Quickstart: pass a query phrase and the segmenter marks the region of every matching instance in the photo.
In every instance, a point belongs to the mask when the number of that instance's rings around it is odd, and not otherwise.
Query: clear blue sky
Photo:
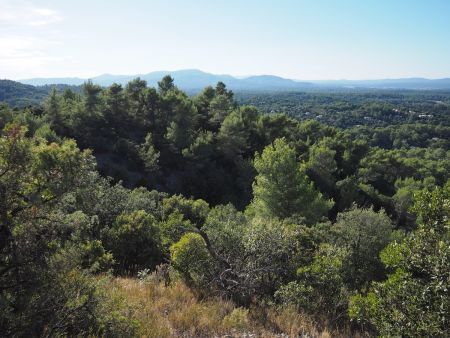
[[[414,77],[418,76],[431,78],[450,77],[450,0],[156,0],[152,1],[136,0],[0,0],[0,78],[18,79],[40,76],[73,76],[88,77],[104,73],[123,74],[136,74],[159,70],[171,70],[193,68],[215,73],[239,75],[272,74],[297,79],[360,79]]]

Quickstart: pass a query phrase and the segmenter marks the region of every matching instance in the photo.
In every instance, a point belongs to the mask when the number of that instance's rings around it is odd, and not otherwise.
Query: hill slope
[[[24,107],[29,105],[33,105],[40,104],[50,91],[56,85],[50,85],[36,86],[25,84],[18,82],[10,80],[0,80],[0,102],[4,102],[8,103],[11,107]],[[58,90],[63,90],[66,88],[70,88],[76,92],[80,91],[80,87],[72,86],[65,84],[60,84],[56,86]]]
[[[44,97],[48,94],[50,87],[38,87],[32,86],[9,80],[0,80],[0,101],[6,102],[12,106],[25,106],[41,102]]]

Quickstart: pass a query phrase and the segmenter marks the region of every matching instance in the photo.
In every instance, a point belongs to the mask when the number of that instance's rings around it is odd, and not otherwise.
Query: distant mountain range
[[[371,80],[339,80],[307,81],[293,80],[271,75],[262,75],[239,78],[228,75],[220,75],[208,73],[199,70],[187,69],[189,70],[165,71],[157,71],[145,74],[123,75],[117,75],[105,74],[91,78],[92,81],[102,86],[108,86],[114,83],[125,84],[131,80],[139,77],[147,82],[149,86],[157,86],[157,82],[164,76],[169,74],[173,77],[177,86],[181,89],[191,92],[197,91],[209,85],[214,85],[219,81],[224,82],[228,88],[237,91],[296,91],[300,90],[332,88],[337,89],[341,88],[370,89],[400,89],[423,90],[443,90],[450,89],[450,78],[438,79],[412,78]],[[89,80],[86,78],[67,77],[69,78],[35,78],[19,80],[23,84],[38,86],[56,84],[62,84],[78,86]]]
[[[194,94],[209,85],[215,86],[218,81],[224,82],[228,87],[236,92],[252,91],[257,92],[263,91],[267,92],[282,91],[286,92],[305,91],[316,91],[389,90],[450,90],[450,78],[438,79],[433,80],[421,78],[390,79],[380,80],[342,80],[320,81],[300,81],[269,75],[251,76],[243,78],[239,78],[228,75],[218,75],[195,70],[181,70],[177,71],[159,71],[146,74],[128,75],[115,75],[105,74],[90,79],[95,83],[106,87],[116,82],[124,85],[131,80],[139,77],[147,82],[149,86],[157,86],[157,82],[165,75],[170,74],[174,79],[177,86],[190,94]],[[0,80],[0,102],[6,102],[13,106],[23,106],[41,103],[55,85],[60,90],[67,88],[80,92],[82,84],[88,80],[83,78],[34,78],[16,81],[6,80]]]
[[[307,81],[293,80],[271,75],[261,75],[239,78],[229,75],[220,75],[208,73],[194,69],[183,69],[185,70],[167,71],[157,71],[146,74],[120,75],[104,74],[91,78],[92,81],[102,86],[108,86],[115,82],[116,83],[125,84],[131,80],[139,77],[147,82],[149,86],[157,86],[159,80],[164,76],[168,74],[175,78],[175,83],[179,88],[190,92],[197,91],[207,86],[214,85],[219,81],[223,82],[230,88],[236,91],[290,91],[331,88],[336,89],[350,88],[373,89],[397,89],[430,90],[450,89],[450,78],[438,79],[434,80],[421,78],[386,79],[376,80],[337,80]],[[18,80],[22,83],[35,86],[39,86],[57,84],[63,84],[75,86],[81,85],[89,79],[85,78],[70,77],[60,78],[37,78]]]
[[[124,75],[117,75],[105,74],[91,78],[93,82],[102,86],[108,86],[114,83],[126,84],[129,81],[138,77],[146,81],[149,86],[157,86],[158,81],[166,75],[171,75],[174,79],[176,84],[180,89],[190,91],[198,91],[209,85],[214,85],[220,81],[224,82],[228,88],[235,90],[267,90],[272,91],[299,90],[311,87],[312,83],[301,82],[270,75],[251,76],[244,78],[238,78],[228,75],[219,75],[208,73],[198,70],[179,70],[177,71],[157,71],[146,74]],[[34,78],[30,79],[19,80],[20,83],[37,86],[53,84],[81,85],[89,79],[79,78]]]

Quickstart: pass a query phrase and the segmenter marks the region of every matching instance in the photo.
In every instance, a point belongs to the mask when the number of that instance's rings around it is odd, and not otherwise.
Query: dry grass
[[[108,290],[114,295],[122,297],[131,309],[133,319],[139,323],[141,337],[156,337],[160,338],[169,337],[312,337],[322,338],[335,337],[358,337],[348,329],[340,332],[324,329],[320,331],[311,319],[291,308],[281,310],[256,308],[246,309],[237,307],[229,301],[218,299],[198,301],[190,289],[181,282],[177,282],[167,287],[163,283],[151,279],[145,283],[129,278],[117,278],[111,280]]]

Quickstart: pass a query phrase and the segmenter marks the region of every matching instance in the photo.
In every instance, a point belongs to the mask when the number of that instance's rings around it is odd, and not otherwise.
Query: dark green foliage
[[[220,295],[246,307],[271,304],[294,307],[314,317],[318,323],[345,326],[351,314],[359,328],[368,328],[385,336],[445,336],[448,320],[448,215],[449,187],[440,188],[450,177],[446,93],[398,93],[303,95],[305,107],[324,116],[315,119],[347,128],[343,130],[294,114],[297,119],[281,114],[263,114],[254,107],[237,105],[232,92],[221,82],[191,98],[177,88],[171,77],[163,78],[157,90],[138,78],[124,86],[116,84],[104,89],[88,81],[81,92],[52,90],[42,106],[16,110],[0,104],[0,306],[0,331],[6,336],[138,336],[138,324],[130,320],[131,311],[122,301],[104,293],[104,276],[145,275],[154,268],[158,271],[153,278],[167,282],[172,278],[181,278],[200,296]],[[417,114],[404,112],[435,109],[428,123],[417,123]],[[280,94],[277,99],[289,104],[294,94]],[[369,126],[348,128],[355,123]],[[408,122],[391,127],[384,124]],[[442,100],[438,105],[429,100]]]
[[[26,128],[12,123],[2,131],[0,142],[0,275],[0,302],[2,306],[0,317],[0,331],[6,336],[37,336],[105,334],[110,330],[120,335],[135,332],[132,323],[120,322],[119,316],[109,312],[107,302],[97,293],[97,282],[87,271],[105,271],[112,264],[112,257],[104,251],[101,243],[92,239],[91,234],[96,222],[79,212],[69,215],[62,213],[60,207],[63,200],[76,191],[89,188],[89,177],[95,173],[93,159],[89,151],[80,152],[74,141],[66,140],[60,144],[47,142],[43,139],[26,137]],[[109,320],[117,317],[119,321],[114,323]],[[74,250],[77,255],[70,255]]]
[[[448,328],[450,324],[450,303],[448,295],[448,290],[450,286],[450,246],[449,217],[450,183],[442,189],[437,189],[431,192],[425,190],[417,195],[414,210],[419,215],[419,228],[401,241],[396,241],[390,244],[382,253],[381,257],[385,265],[391,272],[386,281],[373,283],[367,295],[357,295],[351,298],[350,316],[362,322],[372,325],[383,336],[419,336],[442,337],[448,336]]]
[[[174,80],[170,75],[167,75],[161,79],[162,80],[158,82],[158,88],[160,93],[164,95],[168,93],[171,90],[175,89]]]
[[[55,85],[36,86],[28,85],[13,81],[0,79],[0,102],[5,102],[14,107],[24,107],[32,105],[40,105],[53,89],[55,88],[61,91],[68,89],[78,92],[80,91],[80,87],[61,84]]]
[[[392,239],[392,226],[391,221],[383,211],[377,213],[369,209],[354,209],[338,214],[336,222],[331,229],[332,242],[336,245],[346,250],[347,254],[343,263],[344,277],[345,283],[352,289],[358,289],[371,281],[384,277],[384,271],[379,257],[379,253]]]
[[[297,274],[297,280],[289,283],[280,287],[275,294],[277,301],[283,304],[289,304],[312,314],[326,314],[326,317],[332,320],[337,320],[346,316],[347,302],[349,292],[344,281],[345,275],[343,266],[348,254],[345,249],[333,246],[322,244],[315,254],[310,264],[298,269]]]
[[[299,165],[296,159],[295,151],[288,145],[284,139],[276,139],[274,144],[266,147],[261,155],[256,155],[254,164],[258,174],[255,179],[253,187],[254,200],[251,207],[259,217],[272,217],[280,219],[292,218],[293,219],[302,219],[308,224],[312,224],[320,220],[321,216],[324,216],[332,205],[332,202],[324,200],[319,192],[314,189],[313,185],[308,179],[304,171]]]
[[[168,124],[166,134],[166,141],[172,146],[176,153],[180,153],[184,149],[191,145],[195,132],[197,121],[197,110],[191,101],[182,94],[173,92],[169,92],[163,97],[170,104],[170,113],[173,120]]]
[[[89,82],[83,86],[84,95],[79,95],[69,90],[60,95],[55,91],[47,98],[43,120],[37,111],[25,111],[14,118],[24,120],[32,133],[38,132],[49,141],[63,137],[74,137],[82,148],[93,148],[101,173],[122,181],[126,187],[142,186],[206,200],[212,205],[231,202],[242,210],[252,201],[252,185],[256,172],[251,162],[256,152],[261,153],[264,148],[278,138],[284,138],[293,148],[305,174],[324,197],[335,202],[328,215],[334,218],[337,213],[350,207],[354,201],[359,206],[373,206],[377,209],[382,208],[402,227],[413,227],[414,219],[406,211],[408,203],[404,191],[396,182],[411,177],[416,181],[428,180],[432,177],[439,186],[448,179],[447,127],[415,124],[400,127],[368,128],[359,127],[344,131],[310,120],[300,122],[284,115],[262,115],[253,107],[237,107],[232,92],[221,82],[215,88],[209,87],[190,99],[174,85],[173,79],[166,77],[160,83],[159,90],[148,88],[145,81],[138,79],[132,81],[124,88],[115,84],[105,90]],[[336,104],[340,94],[317,94],[317,104]],[[362,94],[348,94],[348,99],[355,101],[354,106],[371,100],[370,96]],[[419,105],[428,96],[411,95],[404,105]],[[2,120],[9,121],[13,118],[6,106],[2,111]],[[392,104],[402,104],[402,98],[392,95]],[[446,100],[444,96],[430,94],[429,98]],[[379,114],[376,105],[369,109]],[[50,122],[51,132],[44,124]],[[316,97],[311,93],[304,97]]]
[[[153,216],[148,214],[145,211],[141,210],[128,214],[122,214],[117,217],[111,228],[106,231],[103,235],[106,246],[111,252],[117,264],[116,271],[119,273],[130,273],[135,274],[137,271],[145,269],[153,269],[162,261],[161,241],[157,222]]]
[[[153,137],[151,133],[148,133],[146,137],[145,138],[145,142],[141,145],[139,150],[139,154],[144,164],[145,170],[150,173],[154,172],[158,170],[158,163],[160,154],[156,151],[154,146],[153,143]]]
[[[336,223],[332,225],[317,225],[312,229],[319,237],[312,241],[313,252],[309,254],[310,259],[297,269],[296,280],[280,287],[275,294],[275,298],[280,302],[286,304],[291,304],[312,314],[325,313],[328,319],[341,320],[347,317],[348,299],[352,292],[363,289],[370,281],[384,278],[384,270],[379,257],[380,251],[390,242],[392,235],[392,224],[384,212],[375,212],[369,209],[354,209],[338,214]]]
[[[170,197],[163,200],[163,205],[164,213],[167,215],[177,212],[181,213],[185,219],[190,221],[194,225],[198,228],[201,228],[205,222],[210,210],[207,202],[203,200],[195,200],[183,198],[181,195],[175,195]]]
[[[193,233],[187,233],[182,236],[179,241],[174,244],[170,247],[171,259],[173,265],[182,275],[182,276],[189,286],[195,287],[200,289],[207,288],[215,274],[213,260],[207,249],[206,245],[203,239],[199,234]]]
[[[208,295],[217,293],[231,298],[241,304],[249,304],[252,299],[256,300],[273,293],[277,287],[294,275],[296,262],[300,261],[301,247],[296,245],[297,240],[300,230],[298,226],[280,224],[273,222],[254,219],[250,221],[241,213],[236,211],[231,205],[217,207],[211,210],[202,229],[186,229],[187,234],[171,247],[171,258],[175,263],[175,267],[181,272],[188,283],[202,293]],[[191,255],[191,251],[199,252],[200,260]]]

